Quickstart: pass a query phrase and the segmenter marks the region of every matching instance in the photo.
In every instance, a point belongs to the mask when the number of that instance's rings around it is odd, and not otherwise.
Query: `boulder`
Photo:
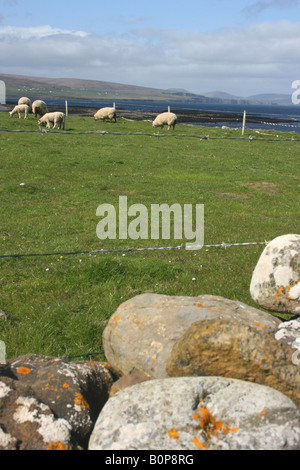
[[[30,388],[19,382],[8,377],[0,377],[0,450],[73,450],[75,449],[71,434],[71,427],[67,420],[56,417],[49,407],[35,397]]]
[[[148,293],[136,296],[120,305],[109,321],[103,333],[103,346],[106,358],[119,375],[127,375],[133,368],[137,368],[152,378],[167,378],[166,363],[174,344],[194,322],[210,319],[228,321],[232,320],[248,325],[256,324],[263,325],[264,331],[276,331],[281,321],[273,316],[243,303],[209,295],[205,295],[197,297],[172,296],[153,294]]]
[[[174,345],[167,362],[166,370],[170,376],[219,376],[239,379],[269,386],[287,395],[300,407],[300,368],[292,362],[293,350],[287,343],[276,340],[274,334],[265,330],[263,325],[247,325],[238,321],[206,320],[193,324]]]
[[[33,397],[37,402],[46,406],[57,419],[63,419],[70,429],[72,447],[85,448],[89,437],[99,413],[109,397],[109,392],[114,380],[110,371],[102,363],[70,362],[66,359],[28,354],[24,356],[7,361],[5,365],[0,366],[0,379],[9,378],[14,382],[16,387],[22,386],[27,390],[28,396]],[[12,434],[12,438],[17,437]]]
[[[124,450],[195,451],[200,449],[221,450],[300,450],[300,411],[292,401],[283,394],[269,387],[249,382],[219,377],[181,377],[146,381],[120,391],[110,398],[102,410],[91,435],[88,450]]]
[[[267,310],[278,312],[284,312],[297,315],[300,315],[300,235],[294,234],[290,234],[277,237],[269,243],[263,251],[253,272],[250,287],[250,293],[254,301],[261,307]]]
[[[286,342],[286,343],[291,345],[296,348],[300,349],[300,318],[296,318],[296,319],[288,321],[283,322],[279,324],[277,332],[275,333],[275,337],[277,340]]]
[[[110,394],[109,396],[111,397],[116,393],[121,390],[127,387],[130,387],[134,385],[151,379],[148,375],[136,368],[134,368],[130,373],[119,378],[112,386],[110,390]]]

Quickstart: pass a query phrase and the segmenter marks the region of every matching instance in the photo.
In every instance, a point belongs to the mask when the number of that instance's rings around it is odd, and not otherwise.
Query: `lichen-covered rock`
[[[110,319],[103,333],[103,345],[106,358],[115,370],[121,375],[126,375],[135,367],[153,378],[162,378],[167,377],[166,364],[173,345],[194,322],[209,319],[218,319],[226,321],[234,320],[249,325],[262,322],[269,331],[276,331],[278,326],[281,322],[278,318],[242,303],[215,296],[207,295],[196,297],[172,296],[152,294],[142,294],[121,304],[115,313]]]
[[[280,323],[278,327],[278,329],[275,334],[275,338],[279,341],[283,341],[295,347],[297,346],[299,350],[300,348],[300,319],[296,317],[296,319]]]
[[[71,427],[67,420],[58,418],[55,415],[47,405],[36,399],[30,388],[15,380],[7,377],[0,377],[0,450],[73,450],[75,449],[71,434]]]
[[[290,399],[281,393],[269,387],[239,380],[219,377],[182,377],[147,381],[120,391],[109,400],[102,410],[96,423],[89,442],[89,450],[165,450],[169,451],[209,449],[216,450],[300,450],[300,411]]]
[[[292,362],[293,350],[287,343],[277,341],[272,333],[268,332],[263,323],[248,325],[234,321],[207,320],[194,323],[173,346],[167,364],[167,371],[170,376],[218,376],[235,378],[267,385],[280,391],[288,396],[300,407],[300,368]]]
[[[268,244],[261,255],[253,272],[250,287],[250,292],[254,301],[261,307],[271,311],[292,313],[290,314],[300,315],[300,235],[294,234],[288,234],[276,238]]]
[[[54,358],[29,354],[6,362],[0,369],[0,377],[8,377],[28,388],[31,394],[37,401],[46,405],[57,418],[64,419],[71,429],[72,441],[74,446],[85,447],[96,420],[100,411],[108,399],[110,390],[114,380],[110,371],[101,363],[72,362],[59,358]]]

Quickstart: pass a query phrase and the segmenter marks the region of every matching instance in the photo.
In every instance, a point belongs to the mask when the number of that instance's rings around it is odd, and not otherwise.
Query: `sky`
[[[184,0],[120,0],[72,0],[0,0],[0,73],[57,78],[78,78],[104,81],[163,89],[184,89],[194,93],[201,94],[217,90],[244,97],[262,93],[275,93],[292,94],[292,83],[300,78],[300,0]]]

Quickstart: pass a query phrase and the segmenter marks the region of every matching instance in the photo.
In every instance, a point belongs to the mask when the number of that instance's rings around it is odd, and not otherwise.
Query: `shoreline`
[[[210,111],[186,110],[182,110],[170,109],[178,116],[178,123],[187,124],[212,124],[222,122],[227,122],[241,124],[243,120],[243,115],[239,113]],[[117,108],[117,117],[131,120],[142,121],[153,121],[159,113],[158,111],[154,111],[134,109]],[[93,116],[98,109],[98,107],[87,106],[89,107],[72,105],[68,109],[68,113],[71,117],[73,115],[80,116]],[[247,115],[247,123],[278,123],[295,123],[294,120],[263,117],[251,115]],[[13,109],[15,103],[9,102],[5,104],[0,104],[0,112],[7,112]],[[65,107],[63,106],[48,105],[49,112],[57,111],[66,112]]]

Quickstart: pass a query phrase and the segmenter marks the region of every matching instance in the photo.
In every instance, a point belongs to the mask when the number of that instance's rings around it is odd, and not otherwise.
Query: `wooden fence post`
[[[242,135],[244,136],[245,131],[246,119],[246,110],[244,110],[243,119]]]

